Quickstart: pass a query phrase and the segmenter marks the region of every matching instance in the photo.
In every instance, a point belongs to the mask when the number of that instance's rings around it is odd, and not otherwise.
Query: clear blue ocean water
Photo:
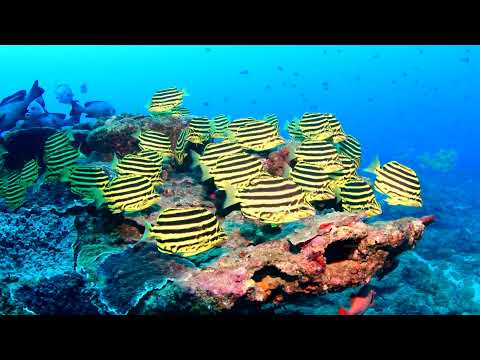
[[[470,290],[471,301],[480,301],[480,272],[471,270],[480,264],[478,230],[480,195],[478,180],[480,165],[478,150],[480,134],[479,112],[480,94],[480,46],[426,45],[404,46],[319,46],[313,45],[269,46],[205,45],[190,46],[0,46],[0,99],[22,89],[28,89],[36,78],[45,90],[44,98],[49,112],[69,113],[71,106],[58,103],[55,98],[55,88],[60,83],[68,83],[79,101],[105,100],[112,104],[118,113],[147,113],[146,106],[155,90],[172,86],[186,89],[189,94],[182,103],[192,114],[212,117],[218,114],[226,114],[232,119],[251,116],[259,118],[271,113],[277,114],[282,125],[306,112],[330,112],[337,116],[346,132],[355,136],[362,144],[362,165],[366,166],[377,153],[382,161],[398,160],[418,171],[425,192],[423,209],[398,207],[384,211],[384,219],[409,215],[425,215],[432,212],[440,213],[439,221],[415,251],[440,272],[446,272],[442,280]],[[440,171],[429,165],[421,165],[419,157],[426,154],[435,156],[442,149],[456,154],[457,159],[449,171]],[[475,308],[455,304],[443,305],[425,300],[435,295],[424,293],[425,298],[420,313],[475,313]],[[453,255],[439,255],[433,250],[441,237],[441,247],[451,248]],[[384,313],[393,300],[393,295],[385,295]],[[80,93],[81,83],[87,83],[88,93]],[[457,234],[468,228],[466,239]],[[411,291],[423,296],[421,291],[412,287]],[[416,261],[412,255],[405,255],[410,262]],[[469,242],[472,246],[466,250],[463,242]],[[402,313],[398,306],[390,312]],[[436,290],[451,289],[446,285]]]

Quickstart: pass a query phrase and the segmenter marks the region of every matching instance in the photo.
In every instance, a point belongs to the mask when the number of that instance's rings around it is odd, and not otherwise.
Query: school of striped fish
[[[364,170],[375,175],[374,183],[359,174],[362,154],[360,142],[351,134],[346,133],[335,115],[328,113],[307,113],[286,123],[285,127],[290,139],[281,137],[279,118],[273,113],[261,119],[250,117],[231,119],[223,113],[210,119],[205,116],[190,115],[190,111],[181,105],[186,91],[171,87],[155,92],[148,109],[152,117],[165,116],[188,118],[189,122],[180,132],[174,144],[166,133],[151,129],[131,134],[137,140],[140,151],[119,158],[116,153],[110,166],[89,165],[87,157],[74,145],[74,137],[67,132],[58,131],[47,138],[43,148],[44,175],[38,159],[32,159],[24,164],[22,168],[0,178],[0,195],[10,209],[15,210],[24,204],[30,188],[43,181],[60,181],[69,185],[72,192],[86,200],[94,202],[98,208],[104,207],[114,214],[137,212],[156,206],[160,207],[161,187],[165,184],[162,172],[166,164],[187,165],[204,182],[210,182],[217,190],[225,193],[224,209],[237,206],[245,218],[273,226],[302,220],[315,215],[319,204],[334,200],[345,211],[363,214],[367,217],[379,215],[383,212],[375,192],[384,196],[386,204],[422,207],[420,180],[414,170],[396,161],[381,164],[378,157]],[[226,239],[220,218],[208,209],[199,207],[162,208],[155,223],[146,223],[144,238],[155,241],[160,252],[185,256],[194,256],[215,247]],[[266,171],[265,160],[269,153],[277,151],[284,146],[288,148],[289,161],[282,176],[273,176]]]

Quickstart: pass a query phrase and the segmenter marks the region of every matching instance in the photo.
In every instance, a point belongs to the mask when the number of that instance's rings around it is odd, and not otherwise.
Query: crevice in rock
[[[260,281],[267,276],[269,276],[273,278],[280,278],[288,282],[296,281],[297,277],[298,276],[293,276],[283,272],[275,266],[271,265],[268,265],[259,270],[255,271],[255,272],[252,277],[252,279],[256,282]]]
[[[354,252],[358,247],[360,240],[358,239],[349,239],[341,241],[336,241],[328,245],[325,250],[326,265],[350,259]]]

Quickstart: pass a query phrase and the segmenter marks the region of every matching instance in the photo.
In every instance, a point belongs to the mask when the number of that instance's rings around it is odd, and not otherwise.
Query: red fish
[[[349,311],[342,307],[339,308],[338,313],[340,315],[361,315],[366,312],[368,308],[372,306],[375,294],[376,294],[374,290],[366,286],[361,289],[358,294],[351,296],[351,306]]]

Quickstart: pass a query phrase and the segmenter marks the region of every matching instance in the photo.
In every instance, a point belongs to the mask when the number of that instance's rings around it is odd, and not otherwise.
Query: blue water
[[[417,170],[428,195],[424,199],[425,209],[398,208],[393,209],[395,217],[411,214],[419,215],[438,209],[451,218],[443,230],[452,238],[451,247],[460,257],[479,255],[462,253],[453,232],[467,227],[478,237],[472,227],[477,216],[480,199],[478,180],[480,161],[477,154],[480,135],[479,111],[480,95],[480,46],[361,46],[222,46],[205,44],[196,46],[0,46],[0,99],[22,89],[29,89],[35,78],[46,91],[44,96],[49,112],[69,113],[71,106],[58,103],[55,98],[55,88],[60,83],[69,83],[79,101],[104,100],[112,104],[118,113],[147,113],[146,106],[155,90],[172,86],[187,89],[188,95],[182,104],[193,114],[211,116],[224,113],[233,119],[246,116],[260,117],[275,112],[283,125],[306,112],[330,112],[337,116],[346,132],[355,136],[362,145],[363,166],[378,153],[382,162],[398,160]],[[436,154],[441,149],[454,150],[458,157],[455,166],[446,173],[428,167],[419,169],[419,156],[425,153]],[[470,277],[471,287],[477,289],[478,278],[464,269],[460,276]],[[84,81],[88,86],[88,92],[82,95],[79,88]],[[431,261],[448,261],[440,256]],[[457,256],[451,263],[460,263]],[[478,245],[477,238],[469,240]],[[390,213],[388,208],[385,212],[386,219]],[[439,229],[436,236],[444,236]],[[480,298],[480,290],[474,296]]]

